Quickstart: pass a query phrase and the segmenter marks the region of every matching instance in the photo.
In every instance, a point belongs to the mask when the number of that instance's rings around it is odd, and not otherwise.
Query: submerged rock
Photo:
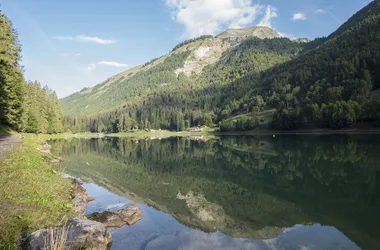
[[[138,207],[129,207],[120,211],[112,212],[111,211],[99,212],[92,213],[91,215],[87,216],[90,219],[104,224],[105,227],[117,227],[119,228],[125,225],[132,225],[138,222],[141,218],[142,210]]]
[[[65,226],[46,229],[39,230],[27,236],[24,246],[24,249],[31,250],[54,249],[69,249],[82,249],[103,250],[110,249],[112,242],[112,237],[104,225],[98,222],[76,217],[69,221]]]
[[[93,197],[87,197],[86,201],[87,201],[88,203],[93,201],[96,199]]]

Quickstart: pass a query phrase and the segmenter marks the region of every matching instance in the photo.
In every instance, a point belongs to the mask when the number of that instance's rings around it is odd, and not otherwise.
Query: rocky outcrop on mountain
[[[245,39],[251,37],[256,37],[261,39],[272,38],[277,38],[281,37],[280,35],[273,30],[267,27],[261,26],[256,26],[254,27],[238,29],[228,29],[215,37],[223,39],[227,39],[231,42],[237,42]]]
[[[212,39],[214,40],[204,41],[199,44],[187,49],[193,51],[187,58],[183,67],[176,70],[175,72],[178,76],[178,74],[183,73],[189,76],[192,74],[197,74],[201,72],[205,66],[212,64],[218,61],[222,55],[224,51],[226,51],[230,46],[226,41],[219,39]]]

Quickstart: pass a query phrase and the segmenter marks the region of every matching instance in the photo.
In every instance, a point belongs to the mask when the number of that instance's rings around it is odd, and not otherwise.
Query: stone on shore
[[[142,210],[138,207],[129,207],[120,211],[113,212],[109,211],[101,212],[96,212],[88,216],[86,216],[90,219],[104,224],[105,227],[117,227],[119,228],[125,225],[133,225],[138,222],[141,218]]]
[[[83,217],[85,213],[87,205],[88,195],[87,191],[82,186],[81,182],[76,180],[74,180],[74,184],[73,195],[72,204],[73,202],[74,207],[73,209],[76,215],[80,217]]]
[[[103,224],[98,222],[76,217],[69,221],[65,226],[39,230],[27,236],[24,245],[24,249],[30,250],[57,249],[53,247],[61,246],[64,249],[82,249],[103,250],[110,249],[112,242],[112,237]]]

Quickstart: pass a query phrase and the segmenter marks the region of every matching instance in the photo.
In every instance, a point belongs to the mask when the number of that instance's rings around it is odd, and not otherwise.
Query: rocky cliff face
[[[178,76],[178,74],[183,73],[189,76],[192,74],[197,74],[201,72],[205,66],[217,62],[222,55],[224,51],[225,51],[230,47],[229,43],[224,40],[215,38],[211,40],[198,43],[196,43],[192,46],[187,49],[193,51],[187,58],[183,67],[176,70],[175,72]]]
[[[277,38],[281,36],[271,29],[267,27],[256,26],[258,27],[254,27],[239,29],[229,29],[220,34],[213,39],[205,41],[197,41],[191,44],[185,46],[187,51],[191,50],[192,52],[186,60],[183,68],[180,68],[175,71],[176,74],[183,73],[189,76],[193,74],[197,74],[201,72],[205,66],[215,63],[220,59],[223,53],[229,48],[239,43],[248,38],[255,37],[262,39],[266,39]],[[180,52],[184,50],[184,48],[180,48],[175,52]]]

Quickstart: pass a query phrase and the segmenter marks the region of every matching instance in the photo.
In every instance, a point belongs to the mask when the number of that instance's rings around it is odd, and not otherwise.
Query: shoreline
[[[22,138],[20,145],[16,148],[13,148],[0,158],[1,169],[0,174],[1,185],[0,194],[0,249],[12,249],[17,248],[20,241],[24,237],[29,233],[43,227],[60,224],[66,218],[71,215],[72,204],[70,202],[70,198],[72,190],[70,181],[62,178],[56,170],[54,166],[48,163],[48,159],[53,155],[41,151],[43,148],[44,140],[36,136],[31,135],[27,135]]]
[[[115,133],[105,134],[99,137],[99,133],[79,133],[75,134],[65,133],[49,135],[47,134],[42,134],[38,135],[38,136],[47,140],[54,139],[59,139],[82,138],[86,139],[93,138],[105,138],[109,137],[124,138],[143,138],[160,139],[172,137],[203,137],[210,138],[224,136],[261,136],[284,135],[363,135],[380,134],[380,129],[375,129],[344,129],[340,130],[324,129],[310,129],[288,130],[273,130],[267,129],[247,131],[242,132],[238,131],[222,132],[212,131],[194,132],[182,131],[176,132],[170,131],[152,132],[140,131],[125,133]]]
[[[112,245],[112,236],[108,228],[120,228],[127,225],[130,226],[138,222],[141,218],[142,210],[136,205],[129,205],[118,211],[112,211],[107,210],[86,214],[88,204],[96,199],[89,196],[88,192],[83,186],[84,182],[80,179],[63,173],[58,170],[57,173],[63,180],[67,180],[71,183],[70,194],[71,194],[70,203],[72,206],[68,220],[64,217],[60,224],[49,225],[28,234],[22,239],[20,244],[23,248],[32,250],[45,249],[49,248],[58,250],[69,249],[78,249],[86,244],[86,248],[102,250],[110,249]],[[50,156],[44,159],[52,166],[62,163],[65,160],[50,153],[51,146],[45,143],[39,151],[41,152],[47,148]]]

